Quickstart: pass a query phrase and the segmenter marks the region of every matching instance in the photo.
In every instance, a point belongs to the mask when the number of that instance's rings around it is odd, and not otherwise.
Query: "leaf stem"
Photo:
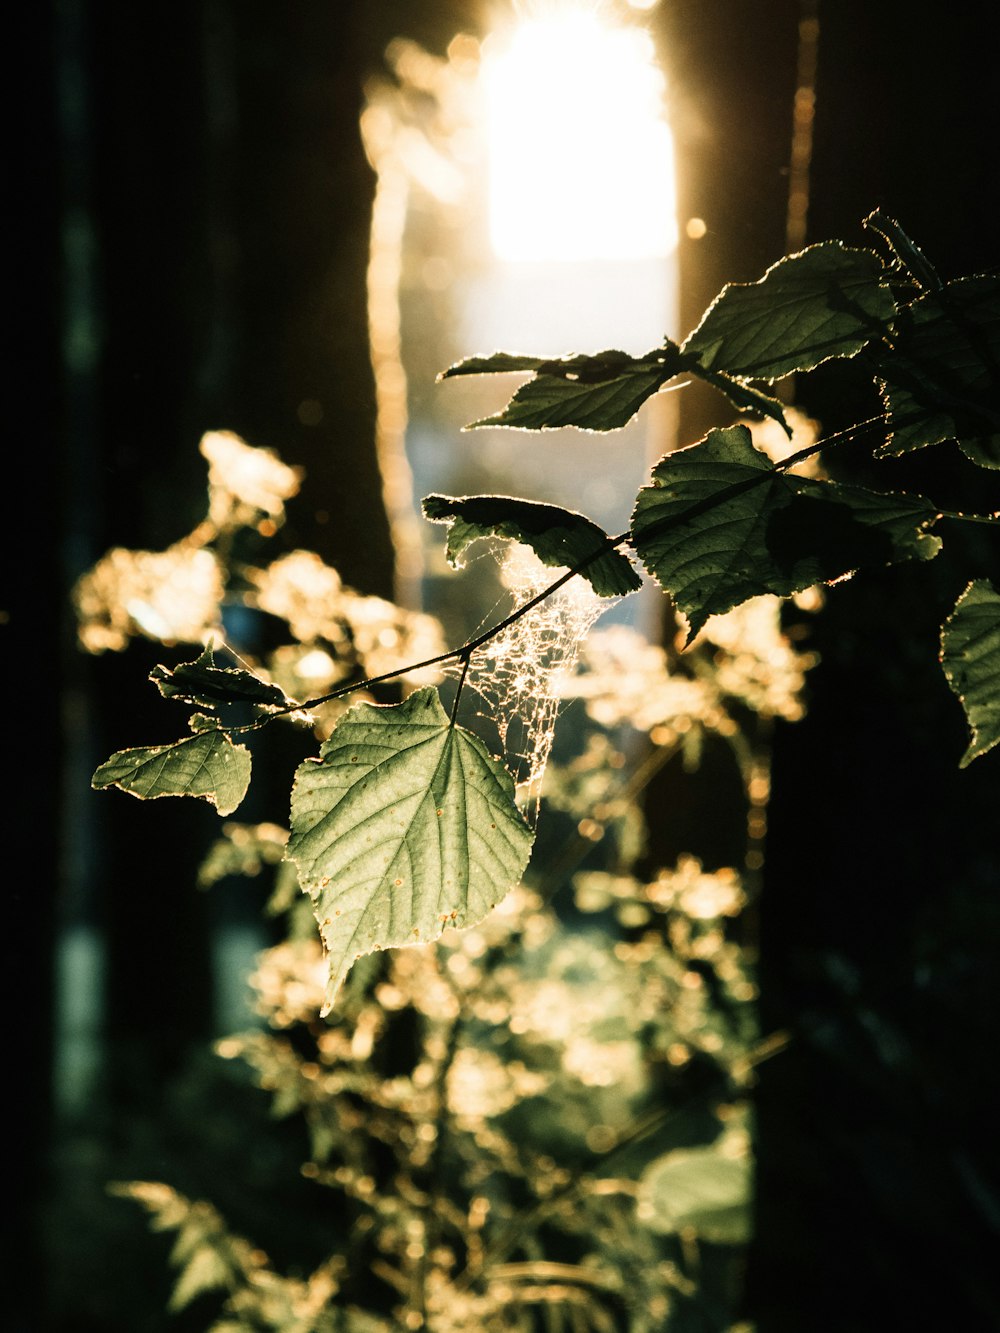
[[[463,653],[461,657],[462,667],[451,711],[449,724],[451,728],[455,727],[459,704],[469,668],[472,650]]]
[[[972,522],[996,526],[1000,525],[1000,511],[988,514],[970,514],[947,510],[938,510],[936,521],[947,519],[964,522]]]

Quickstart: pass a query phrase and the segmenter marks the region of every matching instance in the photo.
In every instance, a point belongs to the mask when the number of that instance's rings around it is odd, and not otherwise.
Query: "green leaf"
[[[501,413],[471,423],[469,429],[491,426],[531,430],[557,429],[570,426],[585,430],[603,432],[624,427],[644,403],[682,368],[677,346],[668,340],[663,347],[636,359],[616,350],[546,361],[500,353],[484,358],[473,358],[450,369],[445,375],[515,369],[534,369],[534,377],[520,386]]]
[[[986,580],[976,580],[969,583],[942,629],[941,663],[949,684],[963,705],[972,735],[971,742],[960,762],[962,768],[991,749],[1000,741],[1000,591]]]
[[[437,376],[439,381],[458,376],[482,374],[522,372],[526,371],[535,372],[551,362],[550,358],[497,351],[491,354],[471,356],[463,359],[449,367]],[[624,352],[616,355],[625,356]]]
[[[757,413],[775,420],[791,439],[792,431],[787,422],[782,404],[778,400],[766,395],[750,385],[721,372],[708,370],[697,364],[690,367],[691,374],[701,379],[722,392],[733,405],[742,413]]]
[[[245,668],[222,668],[216,666],[212,649],[208,646],[196,661],[181,664],[174,668],[159,664],[150,672],[150,677],[165,698],[173,698],[201,707],[214,708],[221,704],[252,704],[264,708],[289,706],[292,702],[279,687],[261,679]]]
[[[880,360],[881,391],[892,432],[881,452],[896,455],[954,438],[972,460],[986,467],[1000,468],[1000,411],[997,404],[1000,393],[1000,278],[990,275],[956,280],[939,291],[930,291],[899,312],[894,333],[892,351]]]
[[[639,1201],[642,1214],[653,1230],[669,1233],[691,1228],[700,1238],[719,1243],[746,1244],[752,1237],[751,1201],[752,1165],[748,1158],[726,1156],[713,1146],[674,1150],[651,1163],[646,1169],[640,1183]]]
[[[604,551],[579,572],[591,584],[598,595],[608,597],[625,595],[641,587],[641,581],[626,556],[607,547],[611,539],[599,526],[583,515],[556,506],[504,496],[455,497],[432,495],[423,499],[423,512],[430,521],[449,523],[447,557],[452,566],[461,567],[461,555],[473,541],[483,537],[498,536],[520,542],[530,547],[546,566],[574,568],[597,551]]]
[[[764,592],[787,596],[821,582],[832,582],[862,567],[935,556],[941,540],[921,530],[937,516],[934,507],[920,496],[886,494],[781,472],[752,443],[749,429],[741,425],[713,431],[698,444],[665,455],[653,470],[652,485],[640,490],[632,520],[633,544],[644,565],[673,598],[689,622],[689,643],[710,617],[728,610]]]
[[[863,225],[874,232],[886,242],[896,261],[918,286],[931,290],[938,290],[942,285],[940,277],[921,249],[909,237],[894,218],[876,209],[864,219]]]
[[[666,339],[663,347],[638,358],[618,349],[608,349],[595,353],[580,353],[556,358],[501,352],[468,357],[454,364],[439,375],[437,379],[442,380],[462,375],[521,372],[527,371],[587,382],[597,382],[609,380],[639,366],[655,363],[666,363],[670,352],[676,353],[677,345]]]
[[[92,777],[92,787],[99,789],[115,786],[141,799],[153,799],[165,796],[191,796],[205,799],[215,805],[220,815],[228,815],[237,809],[246,794],[251,774],[251,755],[246,747],[234,744],[225,733],[217,729],[202,731],[169,745],[153,747],[140,747],[117,752],[98,768]]]
[[[987,437],[974,438],[970,435],[964,435],[958,441],[959,446],[963,453],[973,462],[983,467],[994,469],[1000,469],[1000,431]]]
[[[810,370],[830,358],[854,356],[871,338],[880,336],[895,314],[895,306],[879,257],[869,250],[847,248],[839,242],[824,242],[776,262],[756,284],[728,284],[711,305],[699,325],[682,345],[682,353],[697,355],[703,367],[746,378],[773,381],[793,372]]]
[[[514,803],[513,779],[476,736],[450,723],[434,687],[427,687],[397,706],[357,705],[341,718],[316,760],[306,761],[297,771],[291,799],[291,835],[287,854],[297,867],[301,886],[310,893],[329,961],[329,980],[323,1014],[327,1013],[350,966],[361,955],[389,947],[430,942],[446,927],[477,924],[516,884],[527,863],[533,835]]]
[[[198,1297],[210,1291],[229,1290],[235,1281],[231,1265],[211,1246],[203,1245],[184,1266],[177,1279],[168,1304],[168,1309],[175,1313],[182,1311]]]

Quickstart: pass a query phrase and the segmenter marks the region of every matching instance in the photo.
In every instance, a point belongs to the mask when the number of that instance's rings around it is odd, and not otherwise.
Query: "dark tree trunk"
[[[823,661],[811,675],[809,715],[801,725],[778,727],[763,898],[762,973],[764,1023],[792,1034],[789,1051],[762,1068],[759,1098],[759,1236],[751,1272],[759,1333],[923,1327],[935,1306],[951,1328],[988,1328],[1000,1323],[995,1257],[1000,1231],[995,1125],[1000,1108],[993,1075],[1000,939],[1000,755],[994,752],[960,771],[966,724],[937,664],[939,626],[969,577],[1000,579],[1000,544],[988,529],[951,526],[944,554],[928,566],[903,566],[834,588],[809,633]],[[974,5],[927,25],[907,5],[821,4],[820,60],[809,238],[868,243],[860,221],[876,206],[895,216],[947,279],[997,266],[996,227],[979,205],[984,189],[982,150],[995,115],[989,66],[1000,32],[993,12]],[[1000,506],[1000,480],[946,444],[904,462],[870,465],[857,450],[829,461],[838,476],[922,491],[943,506],[984,512]],[[849,367],[833,367],[803,383],[800,398],[828,434],[856,419],[864,384]]]
[[[88,660],[76,648],[69,594],[74,580],[112,545],[160,550],[188,532],[204,513],[206,471],[196,446],[204,430],[229,429],[303,467],[307,477],[281,537],[284,543],[315,549],[361,592],[392,596],[392,554],[373,444],[373,388],[366,329],[366,263],[373,178],[357,131],[366,76],[379,67],[387,39],[408,30],[410,6],[341,5],[236,3],[222,0],[156,11],[72,0],[33,7],[23,26],[33,140],[25,166],[24,267],[35,283],[26,324],[31,376],[17,388],[32,417],[31,436],[15,442],[36,465],[45,539],[24,536],[17,560],[32,567],[17,690],[24,694],[29,648],[36,663],[30,693],[59,703],[35,721],[31,741],[61,775],[47,804],[26,808],[18,824],[39,839],[16,886],[11,970],[31,998],[24,1149],[16,1155],[26,1191],[42,1208],[36,1225],[19,1231],[15,1259],[31,1328],[47,1300],[74,1329],[107,1309],[115,1223],[102,1191],[145,1134],[146,1157],[172,1134],[163,1112],[171,1086],[214,1032],[211,940],[219,908],[195,887],[196,870],[220,823],[205,802],[160,801],[149,805],[89,789],[90,773],[112,750],[176,736],[176,719],[145,678],[166,651],[138,642],[123,654]],[[52,1061],[78,1058],[73,1035],[78,1019],[96,1041],[97,1077],[69,1129],[52,1127]],[[91,1013],[53,1024],[53,1005],[74,1002],[75,988],[57,989],[56,963],[76,930],[103,962]],[[446,40],[455,15],[445,6],[426,5],[418,38]],[[276,779],[266,818],[286,819],[288,782]],[[238,910],[257,920],[260,904],[248,898]],[[139,1316],[122,1290],[124,1319]],[[56,1090],[73,1093],[60,1066]],[[86,1268],[93,1290],[78,1292]]]

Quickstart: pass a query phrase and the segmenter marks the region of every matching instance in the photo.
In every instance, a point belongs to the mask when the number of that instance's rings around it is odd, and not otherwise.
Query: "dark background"
[[[156,654],[86,659],[76,651],[67,599],[73,580],[111,545],[161,548],[193,525],[203,499],[200,433],[225,427],[307,469],[290,539],[318,551],[364,592],[391,594],[391,554],[372,447],[374,396],[366,344],[365,263],[373,180],[356,131],[365,82],[392,36],[410,36],[434,51],[486,20],[477,6],[439,3],[260,3],[244,0],[151,7],[69,0],[18,15],[15,238],[10,244],[15,477],[7,568],[16,573],[5,630],[13,790],[3,972],[11,981],[7,1098],[19,1117],[9,1145],[17,1224],[5,1250],[8,1327],[69,1333],[160,1328],[169,1278],[127,1205],[108,1234],[92,1232],[99,1181],[159,1154],[251,1176],[277,1163],[227,1159],[226,1115],[261,1116],[239,1085],[206,1092],[186,1070],[210,1033],[211,983],[205,940],[213,906],[188,888],[214,824],[212,812],[90,797],[89,772],[112,750],[156,735],[145,676]],[[945,1302],[948,1328],[1000,1327],[1000,1182],[995,1149],[1000,877],[1000,755],[958,770],[965,724],[935,662],[938,625],[970,574],[1000,578],[1000,553],[989,531],[950,532],[946,557],[838,586],[810,633],[823,662],[812,675],[808,719],[778,731],[761,920],[763,1025],[792,1033],[789,1051],[761,1069],[758,1239],[751,1257],[747,1314],[762,1333],[924,1327],[933,1300]],[[987,204],[996,168],[995,56],[1000,23],[986,4],[957,5],[927,21],[910,4],[822,3],[808,238],[866,243],[860,220],[876,205],[895,216],[948,278],[997,266],[996,217]],[[707,236],[683,243],[685,328],[726,280],[753,280],[783,252],[799,5],[780,0],[663,0],[653,19],[670,71],[681,178],[680,217],[704,217]],[[58,1133],[51,1112],[54,939],[72,920],[99,921],[109,946],[104,1090],[88,1125]],[[997,481],[946,446],[879,472],[880,484],[915,485],[947,507],[996,508]],[[830,431],[855,419],[862,386],[850,367],[834,367],[799,387],[800,402]],[[682,422],[685,441],[703,432],[709,408],[693,394]],[[260,1152],[297,1163],[298,1143],[269,1136]],[[123,1315],[119,1295],[131,1282],[150,1304]],[[318,425],[302,425],[296,409],[307,398],[324,405]],[[837,473],[865,478],[865,457],[846,455]],[[309,1219],[291,1185],[287,1216]],[[290,1222],[288,1251],[309,1250]],[[200,1144],[184,1140],[189,1121],[199,1122]]]

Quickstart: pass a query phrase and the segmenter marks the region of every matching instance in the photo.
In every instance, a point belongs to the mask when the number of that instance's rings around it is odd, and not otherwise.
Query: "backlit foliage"
[[[205,436],[210,496],[206,520],[165,554],[112,552],[76,589],[84,647],[123,649],[132,635],[203,646],[197,660],[158,666],[150,676],[164,698],[195,709],[180,741],[115,753],[93,779],[143,797],[193,794],[235,814],[252,777],[249,739],[279,717],[304,728],[320,752],[297,767],[289,828],[228,823],[202,874],[206,884],[228,873],[274,874],[269,914],[287,925],[286,938],[259,958],[251,981],[263,1027],[223,1041],[219,1054],[247,1061],[280,1116],[303,1116],[311,1149],[302,1174],[333,1194],[329,1258],[308,1276],[281,1273],[211,1208],[155,1183],[120,1185],[177,1237],[175,1307],[214,1298],[219,1330],[621,1330],[644,1333],[724,1326],[735,1314],[753,1183],[751,1095],[755,1068],[784,1038],[757,1032],[754,942],[744,914],[756,891],[769,786],[766,734],[774,719],[797,720],[812,656],[782,631],[781,603],[818,606],[817,588],[896,562],[933,560],[949,521],[997,525],[997,513],[952,514],[925,496],[833,482],[815,460],[847,440],[870,440],[874,458],[956,439],[972,466],[996,468],[1000,285],[993,274],[946,284],[892,219],[871,215],[872,249],[827,242],[777,261],[757,283],[726,286],[688,338],[635,358],[614,350],[548,359],[508,352],[469,356],[441,376],[518,373],[529,376],[483,425],[543,431],[555,425],[614,432],[671,380],[701,378],[727,399],[739,420],[659,459],[637,497],[629,531],[609,537],[582,515],[509,497],[430,497],[429,518],[447,523],[453,560],[475,539],[518,541],[553,570],[490,628],[447,649],[434,622],[353,591],[309,551],[264,558],[299,476],[225,432]],[[643,791],[669,763],[694,773],[710,747],[729,753],[746,805],[742,864],[709,868],[689,854],[664,867],[651,858]],[[942,631],[942,664],[974,734],[963,763],[982,757],[997,743],[998,591],[973,576]],[[775,379],[864,353],[885,412],[826,442],[767,391]],[[599,611],[634,589],[640,565],[671,599],[662,648],[621,627],[584,639]],[[465,724],[468,685],[485,703],[502,742],[516,718],[529,740],[500,754]],[[288,640],[256,659],[238,635],[246,612],[265,613],[286,627]],[[552,746],[558,701],[575,710],[564,744]],[[523,807],[542,798],[540,852],[527,861],[536,828]],[[586,581],[586,607],[577,614],[563,590]],[[515,762],[540,756],[525,784],[514,785]],[[449,675],[450,713],[431,683]]]

